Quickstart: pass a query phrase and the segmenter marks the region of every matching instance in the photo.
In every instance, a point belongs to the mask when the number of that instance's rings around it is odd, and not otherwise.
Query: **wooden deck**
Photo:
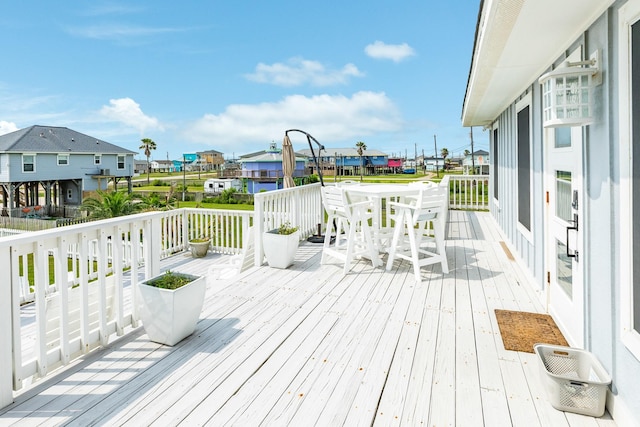
[[[360,260],[349,275],[343,275],[339,265],[320,265],[321,245],[302,244],[293,267],[286,270],[254,267],[232,278],[209,281],[208,292],[196,333],[172,348],[149,342],[142,328],[88,356],[17,396],[14,404],[0,411],[0,425],[144,425],[325,426],[392,425],[415,426],[616,426],[607,414],[600,420],[554,410],[547,401],[535,355],[504,350],[494,315],[494,308],[541,312],[545,311],[517,263],[509,259],[500,243],[501,238],[488,213],[452,211],[449,220],[447,247],[451,273],[443,276],[439,267],[423,268],[423,282],[416,286],[408,263],[397,263],[391,273]],[[196,260],[181,254],[166,261],[165,267],[203,273],[221,257],[213,256]]]

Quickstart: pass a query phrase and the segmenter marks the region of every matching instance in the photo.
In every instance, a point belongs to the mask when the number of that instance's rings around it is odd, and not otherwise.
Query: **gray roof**
[[[136,152],[128,150],[99,139],[95,138],[64,127],[59,127],[36,125],[6,134],[0,136],[0,152],[33,153],[60,153],[64,152],[79,153],[103,154],[107,153],[114,154],[137,154]]]
[[[282,162],[282,153],[279,151],[268,151],[264,152],[260,152],[256,153],[251,157],[243,157],[238,161],[241,163],[247,163],[259,162],[263,163],[268,162]],[[296,162],[300,161],[304,161],[307,159],[304,157],[300,157],[297,152],[295,155]]]

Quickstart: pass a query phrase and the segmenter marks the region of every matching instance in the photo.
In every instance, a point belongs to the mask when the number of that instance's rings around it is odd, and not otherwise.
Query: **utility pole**
[[[183,184],[182,195],[182,199],[183,203],[185,201],[186,181],[186,156],[187,155],[183,154],[183,168],[182,166],[183,172]]]
[[[471,149],[472,171],[472,174],[475,175],[475,163],[474,148],[473,131],[473,127],[470,128]]]
[[[417,175],[417,145],[418,144],[414,143],[414,175]]]
[[[438,159],[437,143],[436,139],[436,135],[434,133],[434,140],[435,158],[435,170],[436,168],[437,177],[439,178]]]

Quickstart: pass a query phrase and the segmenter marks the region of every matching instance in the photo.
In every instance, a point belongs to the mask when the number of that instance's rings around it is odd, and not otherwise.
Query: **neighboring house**
[[[153,160],[150,164],[152,172],[158,172],[165,173],[176,172],[176,164],[171,160]]]
[[[196,153],[198,157],[200,165],[203,171],[219,170],[224,163],[224,153],[214,150],[205,150],[207,151],[198,152]]]
[[[388,158],[387,166],[387,170],[391,173],[402,173],[403,158]]]
[[[423,160],[424,170],[426,171],[430,171],[443,170],[444,168],[445,162],[445,158],[439,157],[425,157]]]
[[[489,175],[490,157],[489,152],[482,150],[476,150],[473,154],[469,154],[465,156],[462,164],[463,168],[463,173],[467,175],[472,175],[476,174],[485,175]]]
[[[281,151],[273,144],[270,149],[263,152],[254,153],[252,157],[242,156],[239,161],[241,165],[241,172],[240,176],[243,180],[243,184],[247,193],[253,194],[262,191],[268,191],[284,188],[283,183],[282,156]],[[302,178],[306,176],[306,159],[303,157],[296,156],[296,166],[293,175],[294,178]]]
[[[363,167],[363,175],[372,175],[384,173],[388,165],[388,155],[378,150],[368,149],[363,151],[362,160],[356,148],[326,148],[320,152],[314,147],[315,154],[319,162],[324,175],[360,175],[360,168]],[[310,166],[316,167],[313,161],[311,150],[307,149],[298,150],[300,154],[308,157]]]
[[[147,172],[148,165],[146,159],[144,160],[135,160],[134,158],[134,173],[137,174],[146,174]]]
[[[619,426],[640,425],[640,251],[640,58],[640,0],[618,1],[570,0],[552,2],[536,0],[504,0],[498,2],[481,0],[471,67],[462,112],[462,125],[484,127],[489,133],[491,154],[490,209],[512,252],[531,274],[538,296],[552,314],[571,345],[589,350],[601,361],[613,380],[607,407]],[[544,75],[553,71],[551,80]]]
[[[134,173],[134,152],[64,127],[43,126],[36,125],[0,136],[0,179],[2,203],[6,213],[11,215],[11,211],[21,207],[44,206],[48,208],[52,206],[81,205],[84,194],[100,189],[105,190],[109,181],[127,180],[129,189],[131,189],[131,178]]]

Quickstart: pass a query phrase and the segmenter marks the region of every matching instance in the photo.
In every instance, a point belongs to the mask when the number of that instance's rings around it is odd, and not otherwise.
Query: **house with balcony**
[[[220,152],[216,150],[207,150],[205,151],[197,152],[198,159],[198,163],[202,171],[219,170],[224,163],[224,153]]]
[[[274,144],[272,144],[268,150],[241,156],[239,162],[241,166],[240,175],[246,193],[253,194],[263,191],[270,191],[284,188],[284,184],[283,180],[284,176],[282,164],[282,155],[281,150]],[[292,175],[294,179],[302,179],[308,175],[306,169],[307,159],[299,155],[296,155],[295,169]]]
[[[116,184],[121,180],[126,180],[131,189],[131,178],[134,173],[134,152],[99,139],[64,127],[34,125],[23,129],[0,136],[0,193],[4,214],[11,216],[21,216],[28,210],[36,207],[41,208],[40,214],[47,214],[51,209],[80,205],[85,195],[100,189],[105,191],[110,180]]]
[[[589,351],[601,362],[612,378],[606,406],[618,425],[633,426],[640,424],[640,312],[640,236],[637,225],[640,221],[640,126],[638,121],[640,104],[640,0],[508,1],[481,1],[471,65],[462,112],[462,125],[482,127],[489,137],[491,157],[490,211],[515,258],[522,262],[533,277],[535,290],[564,333],[570,345]]]
[[[318,152],[316,149],[315,154],[319,162],[324,175],[353,176],[359,176],[362,169],[363,175],[372,175],[381,174],[386,171],[388,164],[388,155],[378,150],[371,149],[363,150],[362,159],[356,148],[326,148]],[[310,149],[303,149],[298,152],[308,157],[310,164],[316,167],[313,163],[313,157]]]
[[[489,175],[490,157],[488,152],[484,150],[477,150],[472,153],[466,155],[462,161],[463,173],[469,175]]]

